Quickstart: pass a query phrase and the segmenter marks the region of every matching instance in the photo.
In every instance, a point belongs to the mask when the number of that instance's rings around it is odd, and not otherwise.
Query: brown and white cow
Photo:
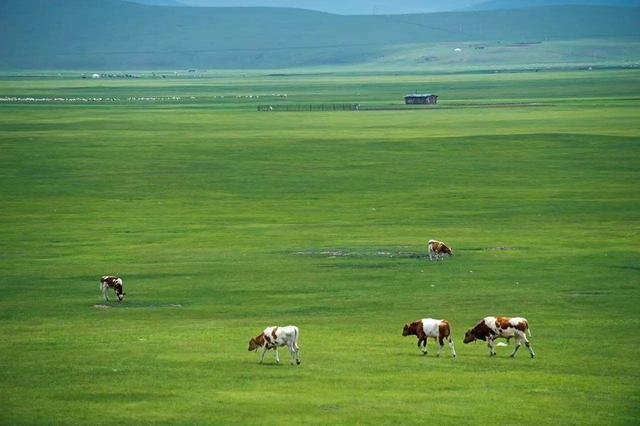
[[[466,344],[478,340],[487,341],[491,356],[497,355],[495,354],[493,341],[498,338],[505,338],[508,340],[515,336],[516,345],[510,356],[514,358],[523,341],[531,357],[534,358],[535,354],[531,345],[526,336],[526,332],[531,336],[529,329],[528,321],[524,318],[520,317],[497,317],[489,316],[480,321],[477,325],[466,332],[463,342]]]
[[[437,356],[439,357],[444,347],[444,340],[447,340],[449,346],[453,357],[455,358],[456,354],[451,335],[451,328],[448,321],[429,318],[419,320],[415,321],[410,324],[405,324],[403,330],[403,336],[414,335],[418,337],[418,347],[424,355],[427,355],[427,338],[430,337],[437,339],[440,346]]]
[[[446,255],[451,256],[453,255],[453,251],[447,245],[440,241],[434,240],[428,240],[428,256],[431,261],[435,256],[436,260]]]
[[[262,363],[267,350],[273,349],[275,353],[275,357],[276,363],[280,363],[278,351],[278,347],[287,346],[291,357],[291,364],[293,365],[294,361],[299,365],[300,363],[298,341],[299,329],[295,326],[290,325],[285,327],[279,327],[275,326],[266,328],[262,333],[250,339],[248,350],[254,351],[261,347],[260,363]]]
[[[125,295],[123,288],[123,281],[121,278],[114,276],[102,276],[100,280],[100,288],[102,292],[103,296],[105,302],[108,302],[108,295],[107,295],[109,288],[113,288],[114,291],[118,299],[118,301],[122,301]]]

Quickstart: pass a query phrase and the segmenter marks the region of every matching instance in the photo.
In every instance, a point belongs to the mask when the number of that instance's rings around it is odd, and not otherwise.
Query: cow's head
[[[259,346],[259,345],[256,338],[254,337],[252,338],[251,338],[249,342],[248,351],[255,351]]]
[[[411,331],[411,326],[409,324],[405,324],[403,328],[403,332],[402,334],[403,336],[407,336],[410,335]]]
[[[126,293],[124,293],[123,288],[122,282],[121,281],[115,284],[114,285],[114,290],[117,297],[119,301],[122,301]]]
[[[418,335],[419,331],[419,330],[422,326],[422,322],[421,321],[417,321],[410,324],[405,324],[403,328],[403,336],[416,335]]]
[[[465,344],[475,341],[477,338],[475,334],[475,329],[470,329],[466,331],[463,342]]]
[[[450,256],[453,256],[453,250],[447,246],[445,246],[443,251]]]

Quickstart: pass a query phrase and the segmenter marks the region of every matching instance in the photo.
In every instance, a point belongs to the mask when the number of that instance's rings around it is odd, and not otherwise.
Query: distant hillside
[[[180,0],[185,4],[191,6],[230,7],[279,7],[296,8],[320,11],[337,14],[352,15],[393,14],[424,13],[458,10],[482,2],[482,0],[403,0],[399,1],[381,0],[342,0],[338,1],[316,0]]]
[[[185,6],[187,5],[176,0],[124,0],[132,3],[145,4],[149,6]]]
[[[640,6],[640,0],[480,0],[408,0],[396,1],[374,0],[344,0],[338,1],[316,0],[126,0],[132,2],[150,5],[188,6],[207,7],[274,7],[295,8],[319,11],[336,14],[351,15],[407,14],[470,10],[493,10],[548,6],[571,5],[628,6]]]
[[[156,6],[185,6],[185,4],[176,0],[125,0],[127,1],[136,3],[140,4]]]
[[[613,6],[640,7],[640,0],[491,0],[470,6],[465,10],[487,10],[510,9],[548,6],[571,5],[609,6]]]
[[[640,8],[584,7],[556,7],[521,10],[446,13],[399,16],[342,16],[296,9],[258,8],[197,8],[153,7],[115,0],[3,0],[0,4],[0,69],[117,69],[192,68],[276,68],[302,66],[348,64],[367,62],[386,54],[396,46],[419,43],[500,40],[518,42],[588,38],[639,37]]]

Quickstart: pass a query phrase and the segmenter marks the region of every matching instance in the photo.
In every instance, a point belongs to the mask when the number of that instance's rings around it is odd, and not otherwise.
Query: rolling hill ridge
[[[565,6],[525,9],[405,15],[343,16],[298,9],[266,8],[205,8],[148,6],[116,0],[89,2],[82,0],[6,0],[0,4],[0,68],[7,69],[133,69],[202,67],[207,68],[274,68],[319,65],[353,64],[370,61],[395,46],[419,43],[501,40],[514,41],[564,40],[586,38],[639,37],[640,8]]]
[[[479,4],[475,4],[467,8],[469,10],[488,10],[511,9],[537,7],[552,6],[567,6],[571,5],[592,6],[611,6],[636,7],[640,6],[640,0],[490,0]]]

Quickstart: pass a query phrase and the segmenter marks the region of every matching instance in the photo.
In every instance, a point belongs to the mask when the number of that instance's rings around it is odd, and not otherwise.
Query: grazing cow
[[[446,255],[451,256],[453,255],[452,250],[447,245],[440,241],[434,240],[428,240],[428,256],[431,261],[435,256],[436,260]]]
[[[526,336],[526,332],[531,336],[527,319],[520,317],[497,317],[489,316],[480,321],[477,325],[466,332],[463,342],[466,344],[476,340],[488,341],[488,345],[490,352],[490,356],[496,355],[493,342],[496,338],[504,338],[509,339],[515,336],[516,345],[510,356],[514,358],[523,341],[531,357],[534,358],[535,354],[531,345]]]
[[[103,296],[105,302],[108,302],[108,297],[107,293],[109,288],[113,288],[114,291],[118,299],[118,301],[122,301],[126,293],[123,292],[123,281],[121,278],[114,276],[102,276],[100,280],[100,288],[102,292]]]
[[[291,364],[293,365],[294,361],[299,365],[300,363],[298,341],[299,331],[296,326],[289,325],[285,327],[268,327],[259,335],[250,339],[248,350],[253,351],[261,347],[260,360],[262,364],[266,350],[274,349],[276,363],[280,363],[278,351],[278,347],[283,346],[287,346],[291,357]]]
[[[403,336],[414,335],[418,337],[418,347],[424,355],[427,355],[427,338],[430,337],[438,339],[440,348],[437,354],[439,357],[444,347],[444,340],[447,340],[449,346],[453,357],[455,358],[456,356],[454,345],[451,338],[451,329],[448,321],[429,318],[416,321],[410,324],[405,324],[403,330]],[[423,346],[421,349],[421,342]]]

